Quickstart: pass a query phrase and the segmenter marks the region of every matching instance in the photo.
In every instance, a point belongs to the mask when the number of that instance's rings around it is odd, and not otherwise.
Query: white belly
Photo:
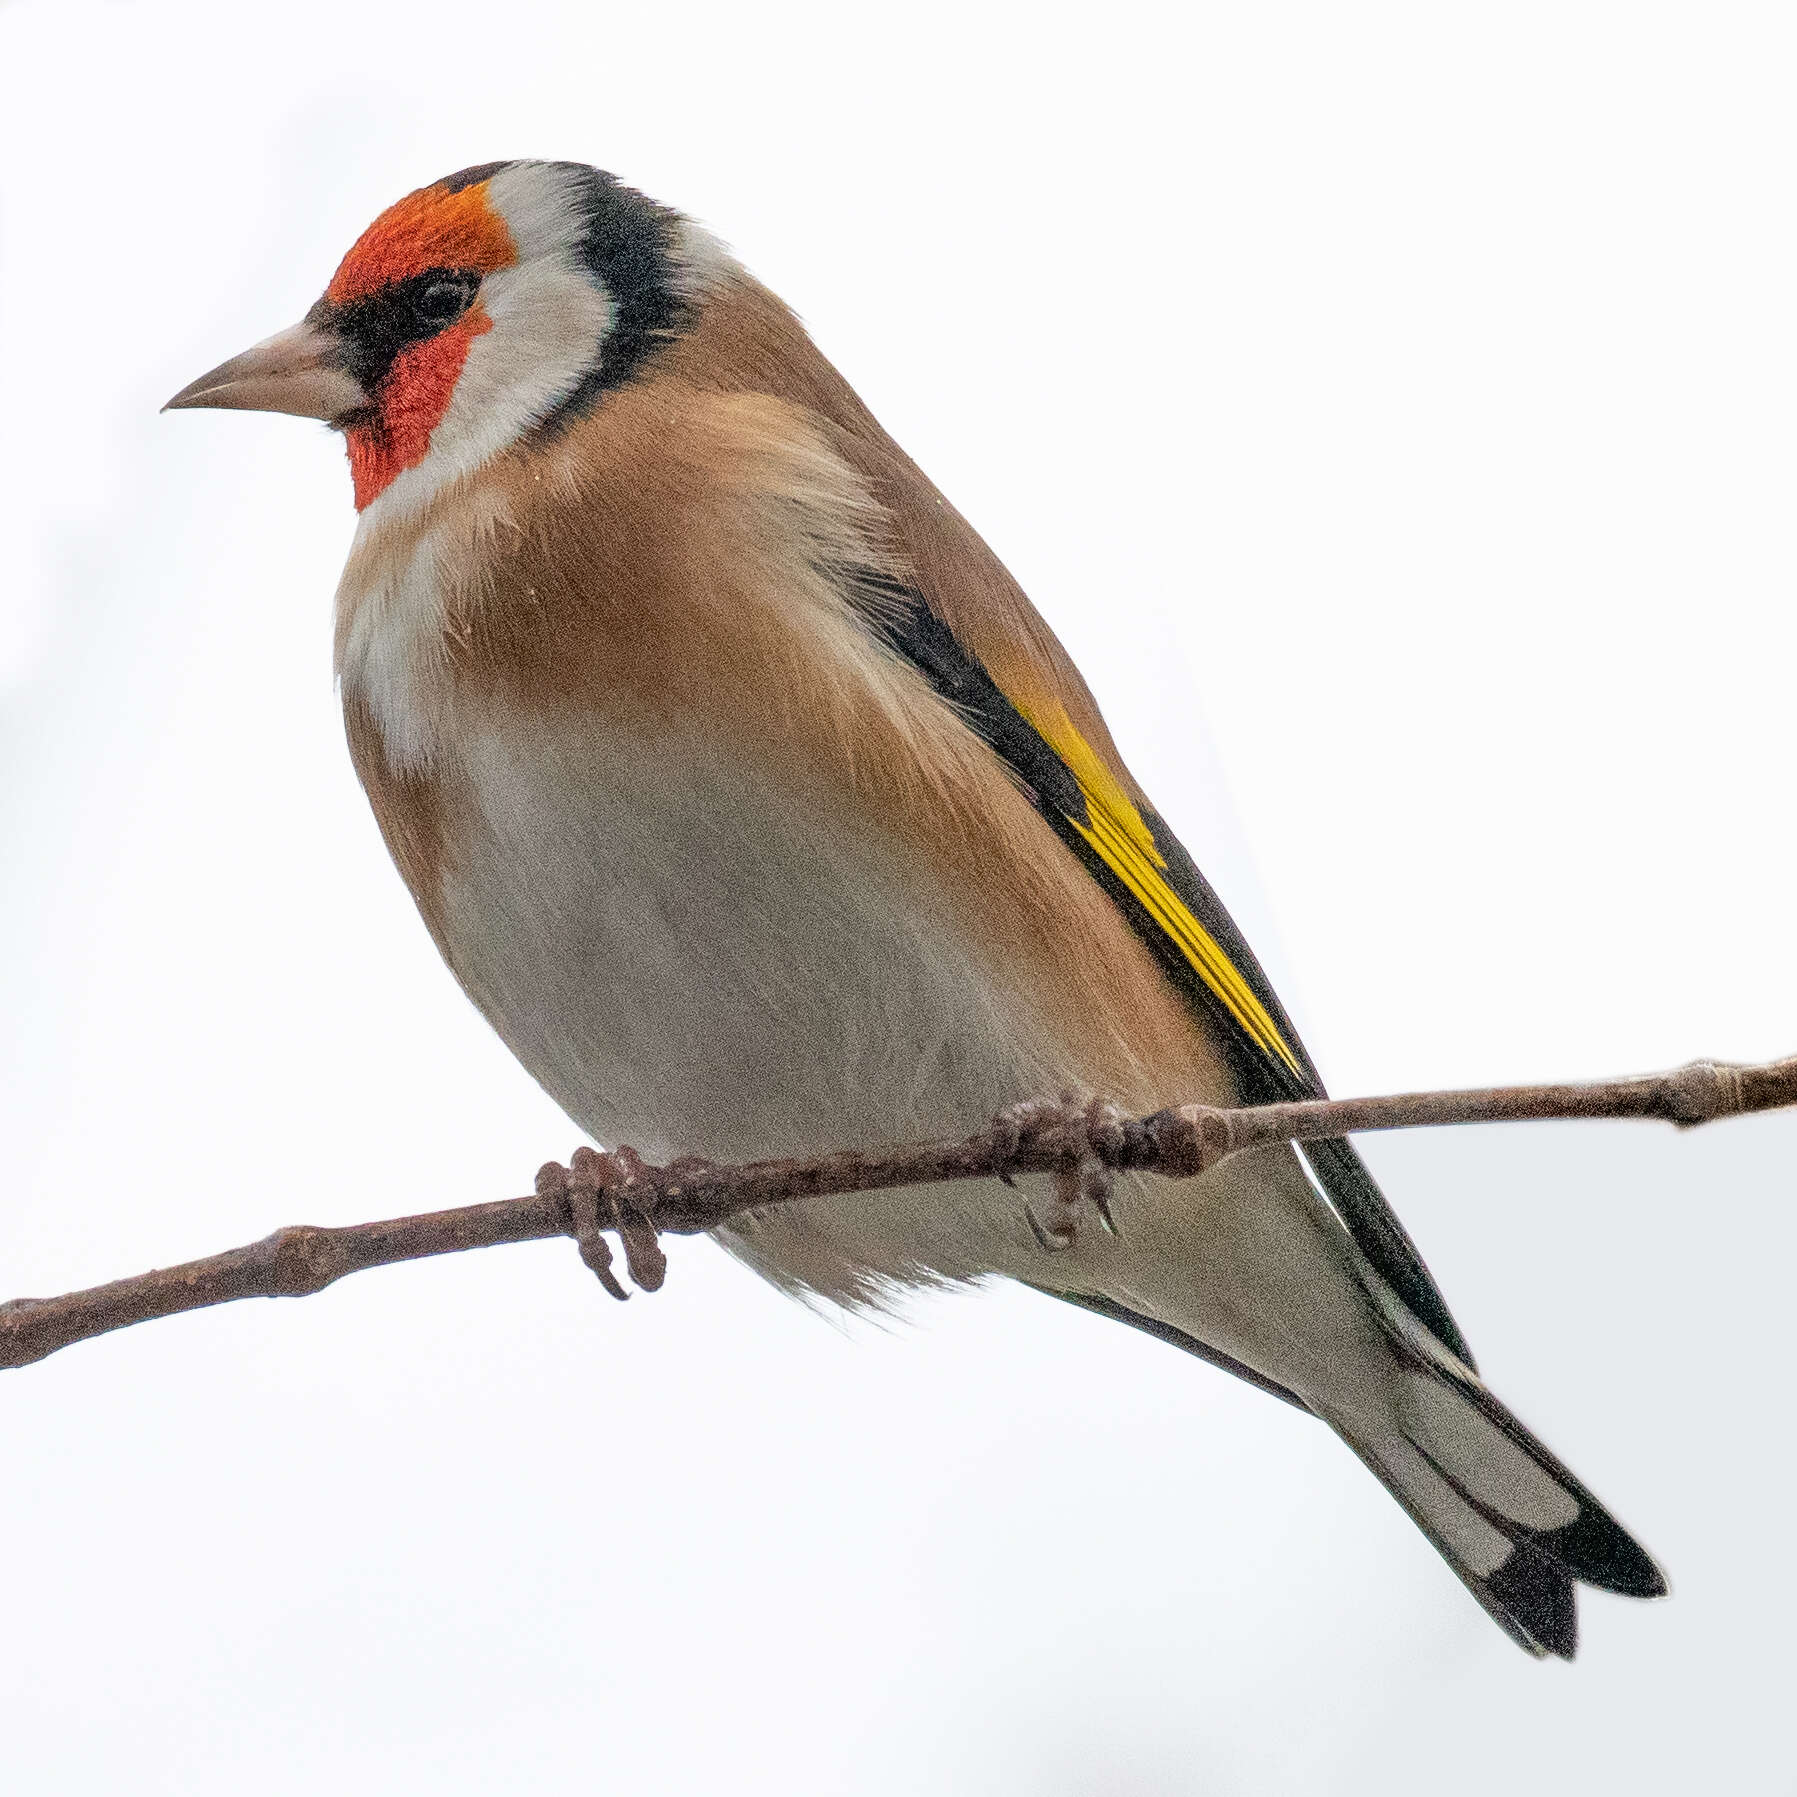
[[[726,1159],[812,1152],[974,1130],[1004,1106],[1068,1077],[1025,996],[1007,989],[939,890],[860,817],[829,815],[827,799],[798,801],[703,745],[530,732],[528,738],[481,734],[458,744],[476,814],[450,847],[444,911],[449,950],[466,988],[516,1055],[584,1131],[659,1158],[685,1151]],[[1034,1252],[1016,1195],[995,1186],[946,1188],[836,1205],[783,1206],[730,1243],[772,1278],[847,1299],[873,1295],[882,1281],[974,1277]]]

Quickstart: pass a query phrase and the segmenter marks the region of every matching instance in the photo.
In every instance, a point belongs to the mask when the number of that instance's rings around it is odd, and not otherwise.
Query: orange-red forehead
[[[391,283],[440,267],[471,270],[484,274],[512,265],[517,253],[504,219],[489,202],[487,181],[451,191],[441,183],[413,192],[388,209],[362,235],[342,261],[325,294],[334,305],[362,299]]]

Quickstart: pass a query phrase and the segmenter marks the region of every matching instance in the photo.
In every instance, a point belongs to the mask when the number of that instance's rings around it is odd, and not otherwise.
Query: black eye
[[[412,306],[419,325],[431,332],[438,331],[453,323],[463,315],[471,304],[478,287],[478,281],[469,275],[453,275],[432,279],[416,296]]]
[[[412,346],[432,339],[464,317],[481,289],[481,274],[471,269],[435,268],[390,283],[365,297],[335,305],[321,300],[308,319],[331,330],[339,338],[347,367],[371,395],[375,393],[389,373],[397,357]]]

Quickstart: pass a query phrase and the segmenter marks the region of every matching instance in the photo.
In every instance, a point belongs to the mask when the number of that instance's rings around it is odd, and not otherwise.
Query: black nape
[[[539,435],[588,410],[603,393],[628,383],[659,348],[688,326],[695,308],[679,290],[677,247],[679,216],[603,171],[576,164],[558,164],[579,179],[576,202],[581,211],[582,233],[578,253],[610,296],[615,313],[596,364],[538,428]]]
[[[443,178],[437,185],[450,194],[458,193],[489,179],[501,171],[513,165],[510,159],[470,166]]]

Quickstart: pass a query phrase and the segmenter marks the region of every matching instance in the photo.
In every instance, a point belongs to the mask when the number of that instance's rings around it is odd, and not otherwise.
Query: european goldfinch
[[[1190,1099],[1229,1105],[1321,1095],[1322,1084],[1269,982],[1204,878],[1130,776],[1080,675],[1004,567],[879,425],[785,307],[698,226],[601,172],[575,164],[514,160],[469,168],[399,200],[358,239],[303,322],[203,376],[168,404],[281,411],[324,420],[345,436],[360,522],[336,599],[336,658],[350,751],[391,853],[446,963],[515,1055],[585,1132],[659,1157],[795,1155],[971,1131],[1030,1097],[1081,1088],[1141,1110]],[[1423,1261],[1349,1142],[1238,1156],[1191,1185],[1132,1179],[1115,1194],[1115,1228],[1046,1233],[997,1181],[777,1206],[718,1232],[729,1249],[782,1288],[849,1306],[879,1305],[910,1287],[1004,1275],[1160,1337],[1316,1414],[1383,1480],[1489,1614],[1531,1653],[1574,1653],[1576,1581],[1640,1597],[1666,1589],[1651,1559],[1489,1390]]]

